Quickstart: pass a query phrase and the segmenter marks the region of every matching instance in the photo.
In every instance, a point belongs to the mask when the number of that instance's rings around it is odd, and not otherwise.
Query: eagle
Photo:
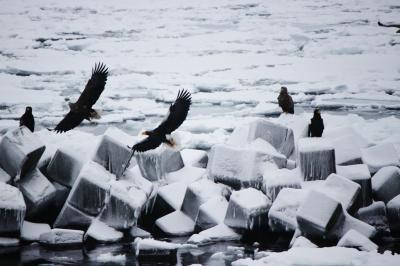
[[[378,25],[382,27],[391,27],[398,28],[398,31],[397,29],[396,33],[400,33],[400,24],[384,24],[379,21],[378,20]]]
[[[95,110],[91,108],[96,102],[99,98],[105,87],[108,75],[108,68],[102,63],[97,63],[92,71],[92,74],[78,100],[74,103],[69,103],[70,110],[62,120],[58,124],[54,129],[58,133],[63,133],[68,131],[76,127],[85,119],[89,121],[92,119],[99,119],[100,117],[99,113]]]
[[[173,104],[170,105],[168,114],[166,116],[159,126],[153,130],[145,131],[142,134],[148,137],[130,147],[131,153],[126,163],[123,165],[124,169],[121,174],[122,175],[125,171],[129,165],[131,159],[135,152],[143,152],[154,149],[164,143],[171,147],[175,147],[175,141],[171,138],[167,138],[172,132],[179,128],[181,124],[185,121],[189,111],[191,103],[191,95],[188,91],[184,90],[180,90]]]
[[[25,113],[21,116],[19,122],[20,120],[20,126],[25,126],[32,132],[34,132],[35,123],[34,118],[32,112],[32,107],[28,106],[27,106],[25,110]]]

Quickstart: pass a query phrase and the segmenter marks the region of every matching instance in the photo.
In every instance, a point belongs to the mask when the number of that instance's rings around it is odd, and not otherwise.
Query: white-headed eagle
[[[108,69],[103,63],[97,63],[92,71],[92,74],[84,89],[76,103],[69,103],[70,110],[68,114],[64,117],[54,129],[58,133],[62,133],[71,130],[77,126],[85,119],[90,121],[92,119],[97,119],[101,116],[92,107],[96,102],[99,98],[105,87],[108,75]]]

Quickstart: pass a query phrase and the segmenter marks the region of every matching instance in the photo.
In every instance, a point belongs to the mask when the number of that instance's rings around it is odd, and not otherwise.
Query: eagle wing
[[[84,89],[76,103],[77,107],[88,109],[92,107],[96,102],[99,98],[104,89],[107,80],[108,72],[108,68],[104,64],[100,63],[95,65],[94,69],[92,69],[92,75],[86,85],[85,89]]]
[[[164,120],[154,131],[158,131],[160,133],[165,134],[169,134],[177,129],[185,120],[189,111],[191,103],[191,95],[187,90],[179,91],[176,99],[174,103],[170,107],[167,116]]]
[[[83,120],[84,118],[82,114],[76,112],[70,111],[59,123],[55,128],[54,131],[56,131],[58,133],[62,133],[70,130],[74,128],[80,124]]]
[[[139,152],[143,152],[157,148],[160,144],[161,146],[161,141],[151,137],[152,136],[150,136],[145,139],[137,143],[133,146],[133,150]]]

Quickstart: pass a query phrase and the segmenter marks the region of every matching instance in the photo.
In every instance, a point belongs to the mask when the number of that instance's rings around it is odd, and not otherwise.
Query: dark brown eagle
[[[20,118],[20,126],[25,126],[32,132],[34,132],[35,123],[34,118],[32,112],[32,107],[28,106],[27,106],[25,112]]]
[[[62,133],[70,130],[74,128],[80,124],[84,119],[88,120],[101,118],[96,110],[92,109],[92,107],[96,102],[99,98],[105,87],[108,75],[108,69],[103,63],[97,63],[92,71],[92,74],[84,89],[76,103],[69,103],[70,110],[68,114],[64,117],[54,129],[58,133]]]
[[[382,27],[391,27],[398,28],[398,31],[397,29],[396,33],[400,33],[400,24],[384,24],[379,21],[378,20],[378,25]]]

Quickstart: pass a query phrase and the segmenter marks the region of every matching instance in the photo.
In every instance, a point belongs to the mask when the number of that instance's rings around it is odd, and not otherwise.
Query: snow
[[[20,242],[18,238],[1,237],[0,238],[0,247],[12,247],[19,246]]]
[[[318,246],[313,243],[308,239],[302,236],[300,236],[296,238],[291,248],[305,247],[310,248],[318,248]]]
[[[177,171],[171,172],[167,174],[166,175],[165,180],[167,183],[182,182],[188,184],[189,184],[197,180],[202,178],[205,175],[206,171],[204,168],[195,167],[189,166],[185,166]]]
[[[87,231],[86,230],[85,238],[90,237],[100,242],[107,242],[107,243],[120,241],[119,240],[123,238],[123,233],[116,230],[110,227],[104,223],[96,219],[95,219],[89,227]]]
[[[156,220],[155,225],[156,223],[157,227],[161,229],[165,234],[175,236],[181,236],[190,235],[193,231],[195,226],[195,222],[187,215],[183,212],[178,210],[178,211],[173,212],[162,217]]]
[[[192,166],[206,168],[207,166],[208,159],[207,152],[202,150],[190,149],[184,149],[182,150],[181,151],[181,155],[185,166]]]
[[[0,183],[0,208],[9,209],[14,209],[22,211],[25,211],[26,207],[23,197],[22,193],[16,188],[10,185],[2,183]]]
[[[189,243],[199,245],[209,244],[213,242],[228,241],[239,240],[241,237],[241,235],[237,233],[230,228],[226,225],[222,223],[215,226],[200,232],[200,233],[192,235],[187,241]]]
[[[347,232],[339,241],[337,245],[337,246],[342,247],[354,247],[360,250],[367,251],[377,251],[378,247],[378,246],[366,237],[360,233],[353,229]]]
[[[103,254],[99,254],[96,259],[97,262],[104,263],[110,263],[121,264],[121,265],[125,264],[126,260],[126,255],[121,254],[117,255],[113,255],[112,253],[105,253]]]
[[[252,210],[252,209],[256,209],[265,208],[265,206],[269,205],[271,203],[269,201],[262,192],[253,188],[249,188],[242,190],[233,192],[230,199],[231,200],[235,201],[236,204],[242,208]]]
[[[387,166],[400,166],[400,157],[393,143],[383,143],[369,148],[361,149],[362,159],[363,163],[367,164],[371,173],[375,173],[381,168]]]
[[[400,194],[400,168],[393,166],[382,167],[373,177],[372,180],[372,187],[374,199],[383,201],[386,203],[390,201],[393,198]]]
[[[41,244],[52,245],[69,245],[82,244],[83,240],[83,236],[84,232],[80,230],[64,229],[53,229],[49,232],[46,232],[41,234],[39,240]]]
[[[301,188],[301,178],[298,169],[290,170],[284,168],[273,171],[266,171],[264,174],[264,186],[266,194],[272,201],[276,201],[275,200],[282,188],[286,187],[297,188]]]
[[[203,229],[207,229],[216,225],[223,223],[228,206],[228,201],[222,196],[218,196],[211,199],[201,205],[199,209],[199,212],[196,218],[196,225]]]
[[[158,190],[158,196],[163,198],[168,204],[176,210],[178,210],[181,208],[185,195],[187,187],[187,184],[181,182],[177,182],[164,186],[160,187]]]
[[[150,233],[144,230],[139,227],[135,226],[133,226],[130,230],[130,235],[135,238],[137,237],[142,238],[150,238],[152,237]]]
[[[21,233],[21,239],[25,241],[38,241],[42,233],[50,232],[51,230],[50,226],[48,224],[34,223],[28,221],[24,221],[22,226]]]
[[[187,244],[170,243],[170,242],[161,241],[149,238],[144,239],[138,238],[136,238],[133,244],[136,252],[136,256],[138,256],[139,255],[141,251],[152,250],[176,250],[180,248],[191,248],[196,247],[195,245]]]

